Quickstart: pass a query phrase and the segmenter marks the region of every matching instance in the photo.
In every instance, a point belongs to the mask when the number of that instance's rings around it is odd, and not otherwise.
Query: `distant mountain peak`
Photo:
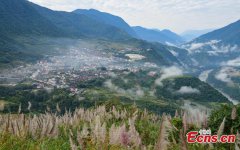
[[[94,12],[101,13],[110,14],[110,13],[105,12],[95,9],[91,8],[89,9],[77,9],[73,11],[72,12],[72,13],[76,13],[87,12]],[[113,14],[111,14],[111,15],[112,15]]]
[[[184,31],[183,33],[179,34],[188,42],[196,38],[205,34],[213,31],[215,29],[204,29],[200,30],[190,30]]]
[[[91,8],[88,10],[93,11],[101,12],[101,11]]]
[[[184,43],[184,41],[181,36],[180,36],[173,32],[168,29],[161,30],[157,29],[150,29],[139,26],[134,26],[132,27],[140,38],[147,41],[153,42],[157,42],[165,44],[169,44],[170,43],[174,45],[178,45]]]
[[[169,32],[173,33],[171,30],[167,29],[163,29],[162,32]]]

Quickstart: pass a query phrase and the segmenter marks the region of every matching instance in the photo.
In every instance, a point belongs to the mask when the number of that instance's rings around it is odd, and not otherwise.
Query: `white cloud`
[[[221,81],[229,84],[233,84],[233,80],[232,82],[231,77],[229,74],[229,72],[233,69],[226,67],[224,68],[222,68],[215,76],[215,78]]]
[[[163,68],[161,71],[161,77],[156,80],[155,83],[156,85],[161,86],[162,86],[162,82],[163,80],[171,77],[175,77],[178,76],[183,75],[183,70],[182,70],[179,68],[175,66],[170,66],[172,67]]]
[[[145,94],[143,90],[139,87],[138,87],[136,91],[136,95],[139,97],[143,97]]]
[[[198,89],[194,88],[193,88],[190,86],[182,86],[177,92],[177,93],[182,94],[200,94],[200,91]]]
[[[113,91],[115,91],[121,94],[126,94],[126,91],[123,89],[113,84],[111,80],[107,80],[104,84],[104,86],[112,90]]]
[[[235,105],[238,105],[239,103],[239,101],[232,98],[227,94],[220,90],[217,90],[222,94],[231,102]]]
[[[200,48],[204,47],[205,46],[211,46],[212,47],[216,44],[220,42],[219,40],[211,40],[211,41],[203,43],[193,43],[189,45],[186,45],[185,48],[187,48],[188,52],[191,53],[198,51],[196,52],[198,52]]]
[[[198,66],[199,64],[197,60],[193,58],[191,58],[191,60],[194,66]]]
[[[120,93],[118,94],[128,95],[134,98],[140,98],[144,96],[145,94],[145,93],[141,87],[139,86],[129,89],[124,89],[119,87],[112,83],[112,80],[107,80],[106,82],[105,80],[104,86],[115,92]]]
[[[116,74],[113,72],[109,72],[108,75],[113,78],[117,78],[117,74]]]
[[[178,57],[179,54],[173,50],[168,50],[176,57]]]
[[[211,111],[210,109],[205,106],[201,105],[197,103],[194,103],[190,101],[184,101],[184,105],[182,107],[186,112],[188,117],[186,118],[187,122],[196,124],[199,128],[203,126],[202,125],[205,121],[206,123],[206,119],[209,115]]]
[[[194,50],[198,49],[204,46],[206,44],[204,43],[193,43],[189,46],[191,47],[187,50],[190,50],[190,53],[193,49]]]
[[[220,54],[224,54],[226,53],[239,51],[239,47],[236,45],[224,45],[218,46],[214,44],[212,44],[210,45],[213,51],[209,51],[207,52],[211,55],[216,55],[216,56]]]
[[[230,60],[226,62],[222,63],[222,65],[235,67],[239,67],[240,65],[240,57],[237,58],[232,60]]]
[[[207,81],[209,74],[214,70],[205,70],[207,71],[203,71],[199,76],[199,79],[204,82],[208,82]]]
[[[148,27],[153,28],[168,28],[178,32],[181,32],[185,30],[192,29],[217,28],[224,26],[229,23],[233,22],[239,19],[240,9],[240,1],[238,0],[197,0],[120,0],[122,1],[116,0],[29,0],[41,5],[52,9],[59,10],[71,11],[75,9],[82,8],[87,9],[92,8],[107,12],[123,17],[126,21],[132,25],[139,25]]]
[[[183,45],[182,48],[184,48],[188,50],[189,54],[196,53],[206,52],[207,53],[211,56],[217,56],[223,54],[225,54],[231,52],[238,52],[240,49],[237,45],[229,45],[231,44],[226,45],[222,44],[220,40],[211,40],[211,41],[203,43],[194,43]],[[210,47],[210,51],[209,48],[205,49],[204,49],[205,47],[206,46]]]

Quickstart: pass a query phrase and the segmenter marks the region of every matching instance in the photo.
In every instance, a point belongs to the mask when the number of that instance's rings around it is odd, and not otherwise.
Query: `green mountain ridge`
[[[73,13],[86,15],[87,16],[94,19],[94,20],[110,25],[118,28],[124,31],[133,37],[137,38],[137,34],[135,32],[121,17],[110,14],[105,12],[101,12],[97,10],[93,9],[88,9],[90,10],[84,9],[76,9],[78,10],[74,10]]]

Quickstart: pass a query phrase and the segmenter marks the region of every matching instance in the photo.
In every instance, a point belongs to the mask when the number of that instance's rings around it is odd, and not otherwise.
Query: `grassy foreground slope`
[[[46,149],[50,150],[63,149],[61,150],[93,149],[105,149],[116,150],[120,149],[125,150],[129,149],[134,150],[145,149],[150,150],[154,149],[159,150],[173,150],[188,149],[192,150],[227,149],[232,150],[236,148],[237,149],[240,143],[238,131],[240,126],[240,107],[238,106],[232,107],[228,105],[224,105],[219,109],[214,111],[209,117],[203,112],[202,112],[197,119],[192,116],[194,114],[187,112],[176,112],[174,117],[164,114],[160,116],[144,111],[140,110],[133,106],[116,105],[116,104],[110,102],[105,105],[89,109],[76,109],[73,113],[67,112],[63,115],[53,114],[50,110],[44,114],[36,115],[31,114],[27,115],[21,114],[16,114],[0,115],[0,149],[3,150],[7,149],[24,150]],[[238,138],[237,137],[236,143],[228,144],[186,144],[186,133],[190,131],[197,131],[204,128],[208,128],[212,129],[212,134],[236,134]],[[221,114],[217,113],[221,110]]]

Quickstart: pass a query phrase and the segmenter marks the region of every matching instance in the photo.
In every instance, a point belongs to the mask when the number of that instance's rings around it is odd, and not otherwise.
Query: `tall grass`
[[[66,111],[66,113],[62,115],[57,114],[61,111],[59,107],[57,113],[51,113],[47,112],[43,114],[20,114],[21,110],[19,106],[19,114],[4,114],[0,115],[0,149],[19,149],[23,150],[30,149],[70,149],[74,150],[83,149],[97,149],[101,150],[110,149],[116,150],[121,149],[130,149],[141,150],[150,149],[161,150],[174,149],[178,150],[181,149],[185,150],[190,149],[218,149],[214,145],[198,144],[191,145],[186,143],[186,133],[192,130],[196,130],[207,127],[207,114],[201,114],[197,120],[196,115],[186,112],[179,113],[176,111],[175,118],[165,114],[161,116],[150,113],[145,110],[142,111],[134,107],[132,108],[121,108],[111,107],[107,109],[105,106],[100,106],[93,109],[87,109],[81,108],[77,109],[73,112]],[[219,128],[218,134],[222,134],[225,122],[225,118]],[[237,143],[233,146],[238,150],[239,138],[239,133]],[[235,119],[234,112],[231,118]],[[29,111],[31,108],[31,104],[29,104]]]

